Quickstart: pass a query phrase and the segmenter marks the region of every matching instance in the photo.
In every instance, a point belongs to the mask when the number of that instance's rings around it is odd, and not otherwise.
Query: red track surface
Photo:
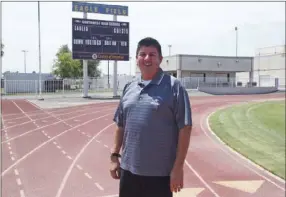
[[[58,109],[43,110],[25,100],[2,100],[2,116],[4,128],[1,133],[2,137],[2,197],[84,197],[115,196],[118,192],[118,181],[111,179],[109,175],[109,150],[112,145],[115,126],[112,120],[117,103],[104,103]],[[191,143],[185,167],[185,186],[193,195],[189,194],[183,196],[214,197],[280,197],[285,196],[285,182],[282,182],[238,156],[223,145],[211,134],[206,123],[207,116],[218,108],[235,103],[258,99],[279,98],[285,98],[285,94],[274,94],[270,95],[195,97],[191,98],[194,127],[191,139]],[[214,183],[219,181],[227,181],[228,185],[233,181],[246,181],[246,186],[244,183],[236,184],[241,186],[245,189],[250,188],[254,191],[244,191]],[[256,186],[251,186],[252,181],[259,181]]]

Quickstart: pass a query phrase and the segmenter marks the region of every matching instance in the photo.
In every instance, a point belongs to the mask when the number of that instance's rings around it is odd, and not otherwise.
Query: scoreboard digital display
[[[72,53],[73,59],[92,60],[108,60],[125,61],[129,61],[129,22],[112,21],[100,20],[87,19],[77,18],[72,18]]]

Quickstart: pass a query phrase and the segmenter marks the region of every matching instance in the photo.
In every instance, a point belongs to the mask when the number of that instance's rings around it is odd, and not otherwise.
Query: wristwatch
[[[120,158],[122,156],[118,153],[111,153],[110,157],[112,160],[112,157],[116,157]]]

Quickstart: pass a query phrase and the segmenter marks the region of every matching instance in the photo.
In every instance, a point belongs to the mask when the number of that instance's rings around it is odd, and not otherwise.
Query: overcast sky
[[[235,56],[235,26],[238,26],[238,56],[253,56],[257,48],[279,45],[285,44],[285,3],[280,2],[220,2],[166,2],[162,3],[158,2],[127,2],[121,3],[109,2],[105,4],[113,4],[129,6],[129,17],[118,16],[118,21],[126,21],[130,22],[130,54],[133,58],[132,62],[132,72],[134,75],[135,69],[135,64],[134,59],[137,42],[144,37],[149,36],[156,38],[161,43],[164,57],[168,55],[168,44],[172,45],[171,54],[193,54],[210,55]],[[5,45],[5,54],[2,63],[2,72],[9,71],[15,71],[24,72],[24,56],[22,50],[28,50],[27,57],[27,72],[38,71],[38,29],[37,6],[37,2],[2,2],[2,38]],[[67,43],[71,49],[71,21],[72,17],[82,17],[83,13],[76,13],[72,12],[72,2],[41,2],[41,39],[42,61],[42,72],[46,73],[51,72],[52,66],[57,50],[62,45]],[[121,74],[129,74],[130,70],[130,62],[119,62],[118,72]],[[94,19],[111,20],[114,18],[110,15],[89,14],[88,18]],[[107,73],[107,62],[102,61],[101,66],[102,71]],[[112,64],[110,64],[110,72],[112,73]]]

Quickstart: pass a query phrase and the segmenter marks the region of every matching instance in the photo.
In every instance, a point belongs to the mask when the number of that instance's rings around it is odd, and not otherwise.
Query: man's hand
[[[114,159],[111,160],[110,173],[112,178],[116,179],[120,179],[120,163],[118,158]]]
[[[176,167],[171,171],[170,180],[170,188],[172,192],[181,192],[179,191],[183,188],[184,180],[184,174],[183,167],[176,168]]]

